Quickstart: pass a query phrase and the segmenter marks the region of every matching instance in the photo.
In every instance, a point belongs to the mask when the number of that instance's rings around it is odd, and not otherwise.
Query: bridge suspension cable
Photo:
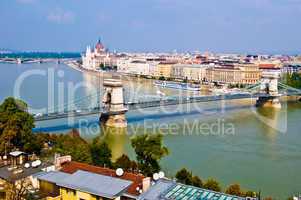
[[[280,82],[279,81],[278,86],[287,90],[290,90],[299,94],[301,94],[301,90],[287,85]]]
[[[75,99],[72,101],[66,102],[63,104],[57,105],[52,107],[48,107],[47,110],[47,112],[61,112],[59,111],[67,112],[71,110],[67,110],[73,107],[79,106],[80,103],[87,101],[87,100],[91,102],[93,99],[96,100],[97,104],[95,105],[99,106],[99,99],[96,97],[99,97],[100,91],[101,90],[97,90],[96,92],[86,96]]]

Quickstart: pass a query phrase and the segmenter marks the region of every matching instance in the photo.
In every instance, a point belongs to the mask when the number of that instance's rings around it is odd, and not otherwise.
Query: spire
[[[95,47],[95,51],[99,53],[102,52],[104,52],[105,48],[101,42],[101,38],[99,37],[98,41]]]

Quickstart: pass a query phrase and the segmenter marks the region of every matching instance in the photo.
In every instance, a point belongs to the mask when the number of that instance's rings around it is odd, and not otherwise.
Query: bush
[[[225,192],[228,194],[232,195],[241,196],[242,194],[242,192],[239,184],[235,184],[231,185],[227,188]]]
[[[175,178],[179,181],[178,182],[189,185],[192,185],[192,173],[187,170],[186,168],[183,168],[177,172],[175,177],[177,177]]]
[[[208,179],[204,185],[204,189],[205,187],[206,189],[215,191],[220,192],[221,190],[221,188],[219,184],[216,180],[212,179]]]

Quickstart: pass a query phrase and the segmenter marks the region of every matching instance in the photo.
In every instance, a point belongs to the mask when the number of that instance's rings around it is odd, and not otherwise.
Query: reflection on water
[[[99,115],[80,117],[89,124],[92,120],[96,126],[91,126],[80,129],[82,135],[92,138],[100,134],[107,141],[113,152],[113,158],[115,159],[125,153],[134,158],[133,150],[130,146],[130,136],[136,133],[141,135],[147,127],[153,128],[161,124],[173,125],[179,127],[173,130],[174,134],[164,135],[164,143],[172,153],[161,161],[162,168],[169,174],[174,175],[179,168],[186,167],[195,174],[203,178],[213,177],[219,180],[224,186],[236,182],[240,183],[243,188],[257,191],[260,189],[265,194],[278,197],[283,200],[293,193],[300,190],[301,175],[300,171],[301,161],[301,134],[300,130],[301,108],[301,103],[295,103],[283,104],[280,111],[262,108],[258,109],[254,108],[255,102],[254,100],[242,100],[224,101],[175,106],[158,109],[152,108],[127,112],[127,118],[130,126],[125,130],[110,129],[106,131],[99,130],[98,123]],[[62,82],[66,90],[69,82],[76,84],[81,82],[90,83],[88,87],[78,88],[75,97],[83,97],[90,93],[93,86],[100,87],[103,80],[102,76],[96,77],[90,74],[84,74],[71,69],[62,64],[39,64],[29,65],[0,64],[5,69],[5,73],[0,73],[0,100],[13,94],[14,82],[22,72],[32,69],[46,70],[50,68],[63,70],[65,74],[64,78],[56,79],[54,88],[58,88],[58,81]],[[155,88],[151,80],[135,78],[126,78],[123,82],[129,100],[157,95],[158,89],[168,95],[194,95],[193,92],[182,91],[165,88]],[[47,76],[43,77],[33,77],[23,82],[21,96],[30,105],[36,108],[41,108],[47,106]],[[235,134],[226,135],[208,134],[185,134],[183,130],[185,120],[192,124],[195,120],[202,124],[214,124],[221,120],[225,125],[234,124]],[[40,122],[42,126],[54,126],[58,124],[66,124],[67,119],[58,119],[46,122]]]
[[[287,104],[286,102],[282,102],[282,109],[263,107],[257,108],[253,111],[259,122],[258,124],[263,128],[263,133],[266,137],[267,138],[272,141],[275,141],[276,139],[277,134],[285,134],[287,131],[287,122],[288,118],[287,113]]]
[[[101,137],[108,145],[112,151],[112,157],[113,161],[114,161],[121,156],[126,153],[125,146],[128,141],[127,133],[127,129],[125,128],[118,128],[106,127],[102,127],[101,129],[101,133],[100,133],[102,137]]]

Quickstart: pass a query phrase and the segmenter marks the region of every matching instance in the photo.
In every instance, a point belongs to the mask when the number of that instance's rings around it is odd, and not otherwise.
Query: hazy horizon
[[[301,16],[301,0],[256,0],[252,1],[238,0],[221,1],[215,0],[206,0],[202,1],[194,0],[152,0],[146,1],[132,0],[124,1],[120,0],[104,1],[93,0],[88,1],[75,0],[71,2],[64,0],[2,0],[0,4],[0,39],[0,48],[22,51],[75,52],[83,52],[88,44],[93,46],[100,36],[105,46],[112,51],[127,52],[170,52],[176,50],[180,52],[205,51],[222,53],[261,54],[300,54],[301,30],[299,23]]]

